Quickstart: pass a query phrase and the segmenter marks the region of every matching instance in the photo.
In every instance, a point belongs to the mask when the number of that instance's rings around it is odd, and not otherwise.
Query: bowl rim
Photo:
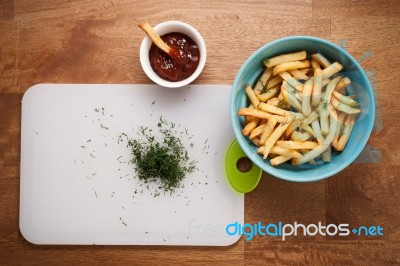
[[[164,87],[175,88],[182,87],[189,84],[195,80],[201,73],[205,66],[207,56],[207,52],[206,45],[204,39],[197,29],[189,24],[182,21],[171,20],[169,21],[165,21],[158,24],[153,27],[156,32],[161,35],[166,34],[173,31],[169,31],[162,33],[166,28],[171,27],[175,27],[179,28],[184,29],[191,33],[189,37],[191,37],[197,44],[199,48],[200,52],[200,58],[199,63],[196,69],[191,76],[183,80],[174,82],[166,80],[157,75],[151,67],[149,61],[148,54],[152,41],[146,34],[141,42],[139,53],[141,66],[148,78],[157,84]]]
[[[345,50],[341,47],[331,42],[321,38],[310,36],[300,36],[290,36],[277,39],[271,42],[266,43],[249,56],[240,68],[234,80],[230,96],[229,112],[230,114],[231,126],[237,141],[251,161],[267,173],[275,177],[285,180],[295,182],[310,182],[322,180],[334,175],[341,171],[351,164],[355,160],[365,147],[371,134],[373,128],[375,116],[375,98],[373,90],[369,80],[364,70],[358,62]],[[318,176],[304,179],[293,176],[283,175],[280,171],[280,169],[271,166],[263,160],[261,165],[258,160],[254,160],[251,158],[255,155],[248,150],[248,144],[238,127],[235,127],[235,119],[237,119],[237,112],[235,109],[235,103],[236,95],[239,79],[251,61],[259,57],[264,50],[288,41],[294,41],[305,40],[318,42],[337,50],[342,54],[344,54],[346,58],[350,60],[360,74],[362,79],[366,81],[366,87],[365,89],[369,96],[369,101],[371,105],[369,112],[372,119],[368,120],[367,128],[365,129],[366,137],[363,142],[360,142],[362,148],[351,154],[348,160],[343,164],[336,168],[335,170],[324,173]]]

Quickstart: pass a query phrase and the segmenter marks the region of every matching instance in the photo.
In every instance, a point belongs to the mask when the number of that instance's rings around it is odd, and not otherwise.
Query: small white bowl
[[[143,40],[140,47],[140,59],[141,65],[144,71],[149,78],[154,82],[164,87],[168,87],[172,88],[181,87],[189,84],[193,81],[199,76],[203,69],[205,65],[206,59],[206,46],[204,40],[199,32],[195,28],[188,24],[183,22],[177,21],[166,21],[168,22],[163,22],[155,26],[154,29],[160,36],[173,32],[177,32],[185,34],[190,37],[193,41],[197,43],[200,53],[200,59],[197,68],[193,74],[189,77],[183,80],[174,82],[166,80],[157,75],[152,68],[150,64],[149,57],[149,52],[152,42],[150,38],[146,35]]]

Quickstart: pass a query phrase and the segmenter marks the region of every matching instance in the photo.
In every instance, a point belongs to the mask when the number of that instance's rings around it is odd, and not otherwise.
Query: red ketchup
[[[196,69],[199,63],[200,55],[199,47],[190,37],[184,34],[176,32],[172,32],[165,35],[161,36],[162,40],[179,53],[180,62],[184,62],[183,64],[171,58],[170,56],[160,49],[153,43],[152,44],[149,51],[149,58],[152,69],[162,78],[169,81],[180,81],[185,79],[192,75]]]

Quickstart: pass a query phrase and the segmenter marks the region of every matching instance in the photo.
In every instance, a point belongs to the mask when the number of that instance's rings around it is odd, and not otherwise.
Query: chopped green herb
[[[285,119],[283,122],[283,123],[280,124],[283,126],[289,123],[288,120],[289,119]]]
[[[286,101],[282,100],[278,103],[277,107],[282,109],[289,110],[290,108],[290,107]]]
[[[260,79],[259,81],[261,84],[263,88],[262,89],[260,92],[260,94],[264,94],[268,92],[269,92],[268,85],[268,81],[263,84],[263,81]]]
[[[122,225],[127,226],[127,225],[124,220],[120,217],[119,220],[121,221]]]
[[[147,182],[156,182],[163,191],[173,193],[175,189],[180,187],[180,183],[186,175],[197,170],[196,165],[197,161],[193,160],[190,163],[188,153],[181,141],[172,129],[175,127],[175,123],[169,123],[161,117],[157,125],[162,137],[160,141],[153,136],[152,130],[146,127],[140,127],[139,132],[142,139],[128,139],[128,146],[131,150],[133,158],[130,162],[134,165],[139,180]]]
[[[327,101],[322,98],[321,97],[322,106],[320,106],[324,109],[327,109],[329,104]]]

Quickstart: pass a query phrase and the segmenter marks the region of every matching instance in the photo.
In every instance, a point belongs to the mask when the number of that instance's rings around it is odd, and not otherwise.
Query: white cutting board
[[[156,85],[134,85],[40,84],[32,87],[25,93],[22,103],[21,164],[20,199],[20,231],[27,240],[36,244],[185,245],[206,245],[225,246],[236,242],[239,237],[226,235],[225,229],[228,224],[235,222],[244,223],[244,196],[232,191],[225,178],[224,165],[225,152],[234,138],[231,129],[228,112],[230,85],[193,85],[176,89],[163,88]],[[173,195],[165,194],[154,196],[155,187],[147,187],[135,177],[133,166],[126,163],[130,158],[130,151],[124,143],[118,143],[119,134],[126,133],[129,137],[137,138],[136,132],[139,126],[147,126],[156,130],[160,117],[175,124],[192,159],[196,159],[198,171],[188,175],[182,183],[184,187],[178,189]]]

